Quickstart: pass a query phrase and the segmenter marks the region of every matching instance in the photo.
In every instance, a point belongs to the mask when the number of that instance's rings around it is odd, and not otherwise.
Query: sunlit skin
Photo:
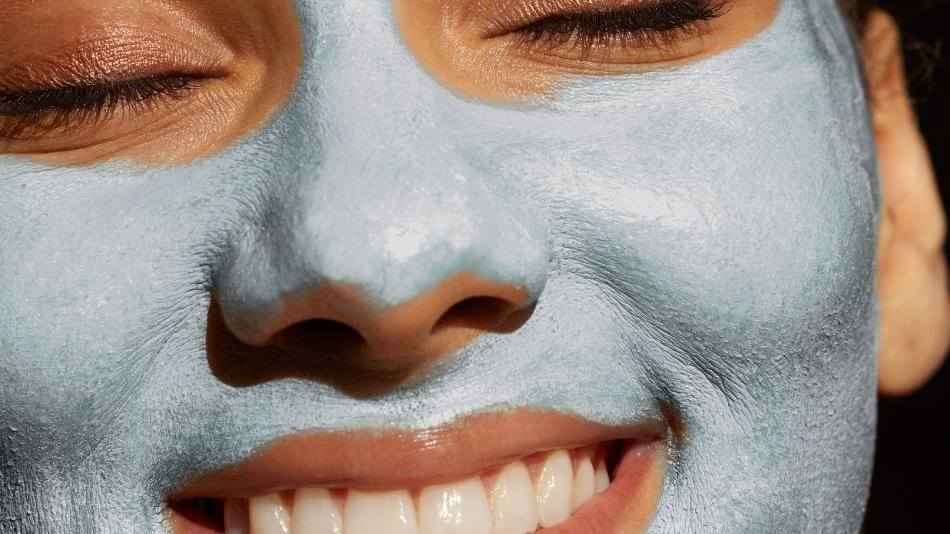
[[[411,49],[432,74],[448,87],[476,98],[505,102],[549,94],[577,75],[615,75],[637,73],[673,68],[696,61],[735,46],[760,32],[773,19],[779,4],[778,0],[737,0],[722,4],[717,17],[692,26],[670,38],[647,43],[629,39],[615,39],[611,42],[599,42],[583,48],[564,43],[524,44],[524,35],[514,30],[557,10],[579,10],[591,4],[582,0],[571,0],[567,2],[528,2],[505,0],[470,0],[460,1],[438,0],[396,0],[396,13]],[[631,2],[602,2],[605,7],[622,6]]]
[[[2,117],[4,135],[0,137],[0,151],[56,164],[88,164],[104,160],[127,159],[153,163],[191,161],[225,148],[258,126],[279,108],[290,91],[300,62],[299,29],[289,3],[246,0],[239,2],[135,2],[116,0],[77,3],[49,1],[27,3],[12,1],[0,2],[0,12],[7,23],[0,37],[0,90],[15,93],[64,85],[118,82],[151,75],[182,74],[192,78],[194,89],[176,95],[106,110],[95,117],[79,114],[66,118],[49,113],[24,126],[12,117]]]
[[[71,4],[50,9],[51,2],[35,2],[25,7],[10,1],[0,5],[8,19],[19,21],[0,36],[2,88],[21,90],[72,77],[102,74],[108,79],[172,71],[205,73],[199,90],[146,110],[120,111],[83,127],[55,128],[22,138],[0,138],[0,150],[57,163],[86,164],[113,158],[153,162],[189,161],[222,149],[273,113],[291,87],[299,55],[298,28],[288,5],[248,0],[238,3],[168,3],[176,9],[145,9],[130,2],[116,0],[89,5]],[[885,393],[905,393],[918,387],[937,369],[950,342],[950,301],[946,298],[945,265],[940,252],[945,238],[945,224],[927,151],[916,125],[903,77],[896,26],[884,13],[874,13],[864,40],[885,196],[882,227],[879,284],[882,299],[881,388]],[[396,2],[405,32],[418,57],[447,85],[485,98],[515,98],[541,93],[578,71],[618,73],[669,67],[737,44],[763,27],[773,15],[777,1],[735,1],[728,14],[701,30],[700,36],[666,50],[634,49],[608,51],[614,60],[601,62],[605,54],[594,54],[583,61],[520,49],[508,39],[480,37],[478,30],[489,22],[479,18],[481,2],[456,2],[457,9],[442,9],[438,0],[419,3]],[[234,19],[250,22],[257,33],[244,32]],[[84,32],[63,32],[79,24]],[[269,82],[264,88],[259,80],[266,75]],[[161,45],[173,45],[173,56]],[[450,24],[439,23],[448,16]]]
[[[881,303],[879,357],[879,388],[884,395],[908,394],[923,385],[941,365],[950,343],[950,301],[947,297],[947,266],[942,247],[946,239],[946,223],[927,147],[919,131],[905,82],[898,29],[892,19],[880,10],[871,15],[863,41],[866,65],[873,103],[872,112],[878,149],[883,192],[883,207],[879,243],[878,290]]]
[[[144,166],[193,163],[233,145],[275,115],[287,101],[294,87],[303,52],[298,21],[291,3],[266,0],[153,1],[109,0],[76,3],[0,1],[0,21],[17,21],[0,30],[0,95],[14,95],[73,85],[114,85],[145,76],[159,85],[182,77],[185,83],[166,85],[165,93],[143,102],[121,102],[113,109],[72,116],[47,111],[29,119],[0,110],[0,152],[55,166],[85,166],[118,160]],[[571,1],[457,0],[394,0],[394,13],[410,51],[433,78],[462,96],[506,105],[542,100],[579,75],[612,76],[676,68],[737,46],[759,33],[773,20],[780,0],[736,0],[725,2],[716,19],[690,26],[666,41],[600,41],[583,53],[565,46],[525,42],[517,30],[561,8],[596,4],[602,9],[630,6],[630,0]],[[862,40],[883,191],[877,281],[880,302],[879,389],[882,394],[899,395],[915,391],[938,370],[950,345],[950,298],[943,248],[947,228],[927,148],[920,134],[906,88],[896,25],[885,13],[873,12]],[[446,304],[435,292],[411,313],[398,313],[363,326],[379,352],[406,353],[412,333],[430,329]],[[616,533],[643,530],[661,491],[666,452],[657,444],[638,489],[622,509]],[[531,310],[519,310],[524,294],[492,286],[490,293],[511,303],[510,315],[493,325],[500,330],[526,320]],[[433,359],[460,346],[476,335],[464,324],[433,346]],[[398,362],[375,366],[372,361],[347,369],[350,374],[399,371]],[[483,434],[511,422],[487,420]],[[465,291],[484,282],[463,276]],[[366,437],[377,448],[387,437]]]

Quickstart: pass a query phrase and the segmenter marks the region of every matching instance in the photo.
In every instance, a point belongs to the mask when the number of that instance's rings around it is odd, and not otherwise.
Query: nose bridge
[[[316,275],[328,282],[343,283],[359,288],[368,303],[382,309],[404,303],[453,273],[467,269],[488,277],[512,278],[495,253],[514,234],[507,232],[486,233],[491,227],[520,226],[497,202],[484,177],[475,172],[452,142],[460,133],[445,117],[458,102],[427,75],[404,45],[394,19],[391,0],[345,0],[334,5],[332,13],[305,12],[304,17],[333,20],[336,26],[359,25],[359,31],[333,31],[324,21],[313,26],[326,28],[334,38],[309,42],[316,53],[305,64],[301,82],[314,90],[299,92],[294,106],[304,108],[322,151],[319,168],[296,177],[296,217],[282,217],[285,234],[292,237],[294,254],[299,254],[298,267],[307,266],[310,272],[300,273],[311,280]],[[295,291],[307,284],[303,280],[295,282]],[[366,35],[374,36],[369,47]]]
[[[413,137],[427,135],[439,123],[443,109],[435,109],[448,93],[423,70],[404,42],[393,13],[393,0],[342,0],[338,2],[319,2],[297,0],[299,14],[304,31],[305,55],[292,108],[293,113],[306,117],[306,127],[326,135],[327,139],[318,139],[317,143],[339,143],[335,150],[349,148],[362,153],[396,148],[402,144],[413,144]]]
[[[319,52],[305,62],[299,87],[276,134],[287,138],[285,156],[294,160],[294,172],[275,181],[249,232],[238,241],[228,265],[215,282],[215,297],[225,324],[244,343],[261,346],[279,339],[297,353],[308,352],[311,346],[325,342],[327,329],[312,322],[327,318],[355,331],[364,348],[340,351],[364,358],[367,346],[378,354],[405,355],[395,367],[403,367],[414,352],[443,353],[442,347],[457,347],[446,327],[440,342],[433,341],[442,323],[466,326],[454,330],[504,331],[519,306],[529,305],[538,298],[546,280],[548,253],[545,230],[503,179],[481,172],[464,150],[464,135],[451,120],[453,106],[467,106],[432,81],[399,43],[391,22],[374,2],[360,2],[362,30],[309,41],[308,46]],[[453,315],[446,310],[461,301],[487,299]],[[336,8],[343,16],[352,2],[340,2]],[[366,46],[365,35],[375,34],[373,46]]]
[[[547,259],[546,245],[536,222],[521,217],[525,212],[515,209],[461,160],[442,149],[431,151],[432,143],[421,143],[416,148],[394,147],[392,154],[376,149],[365,160],[330,155],[323,175],[294,197],[300,201],[289,209],[300,211],[298,216],[282,217],[285,228],[273,233],[268,239],[290,238],[287,246],[275,244],[264,249],[284,256],[268,262],[279,270],[275,299],[299,298],[320,286],[335,285],[354,289],[368,308],[379,312],[406,304],[425,295],[453,276],[463,273],[523,290],[527,301],[535,299],[543,286]]]

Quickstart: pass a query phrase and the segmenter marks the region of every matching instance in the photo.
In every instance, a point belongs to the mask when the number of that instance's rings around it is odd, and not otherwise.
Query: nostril
[[[450,308],[440,317],[431,330],[432,334],[451,328],[462,328],[477,329],[489,331],[513,331],[517,326],[512,327],[508,324],[521,308],[507,300],[499,298],[482,296],[468,298],[457,303]]]
[[[323,353],[350,354],[362,348],[366,342],[363,336],[355,329],[344,323],[329,319],[311,319],[294,324],[280,331],[271,338],[269,344],[297,352],[303,350],[316,353]]]

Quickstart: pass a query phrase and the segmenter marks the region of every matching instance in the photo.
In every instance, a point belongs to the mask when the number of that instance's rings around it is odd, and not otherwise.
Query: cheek
[[[561,267],[583,274],[602,287],[632,324],[647,326],[653,338],[672,347],[703,368],[726,369],[747,389],[760,382],[762,395],[782,385],[750,379],[764,365],[798,365],[797,358],[817,359],[802,347],[833,351],[853,342],[865,346],[870,312],[875,215],[871,146],[849,130],[867,118],[850,116],[851,109],[824,89],[822,65],[806,64],[794,68],[802,87],[786,87],[786,75],[757,76],[754,69],[725,69],[720,65],[672,76],[579,85],[576,94],[567,93],[563,98],[592,103],[591,93],[615,95],[619,104],[606,111],[599,109],[550,120],[535,137],[544,149],[531,160],[508,160],[519,176],[538,177],[529,187],[550,213]],[[867,367],[869,360],[863,355],[840,364]],[[745,364],[736,366],[735,354],[742,354]]]
[[[4,160],[0,192],[5,204],[0,217],[0,237],[5,254],[17,261],[0,263],[0,309],[5,310],[0,335],[0,404],[18,420],[21,436],[45,447],[19,448],[26,461],[72,461],[88,454],[127,422],[155,417],[155,408],[141,405],[142,393],[157,388],[181,392],[187,388],[161,371],[172,359],[185,368],[202,364],[200,359],[181,357],[185,354],[197,354],[202,341],[195,320],[205,302],[197,297],[206,277],[200,251],[193,245],[197,235],[212,231],[208,220],[202,220],[202,207],[191,205],[203,179],[190,176],[176,182],[170,175],[151,183],[140,174],[77,169],[48,169],[20,161]],[[61,449],[57,456],[44,449],[52,444]],[[134,454],[131,448],[118,454]],[[134,433],[123,439],[134,440]]]

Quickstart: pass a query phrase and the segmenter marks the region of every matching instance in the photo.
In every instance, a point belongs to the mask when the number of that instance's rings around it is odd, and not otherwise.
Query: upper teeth
[[[292,506],[277,493],[241,500],[228,500],[224,508],[225,527],[228,534],[522,534],[560,523],[596,494],[605,490],[610,482],[604,459],[593,460],[588,449],[572,458],[571,452],[562,449],[548,453],[533,478],[523,460],[515,461],[498,470],[492,477],[475,476],[464,480],[425,487],[415,493],[408,490],[382,491],[340,490],[331,491],[323,488],[302,488],[293,492]]]

